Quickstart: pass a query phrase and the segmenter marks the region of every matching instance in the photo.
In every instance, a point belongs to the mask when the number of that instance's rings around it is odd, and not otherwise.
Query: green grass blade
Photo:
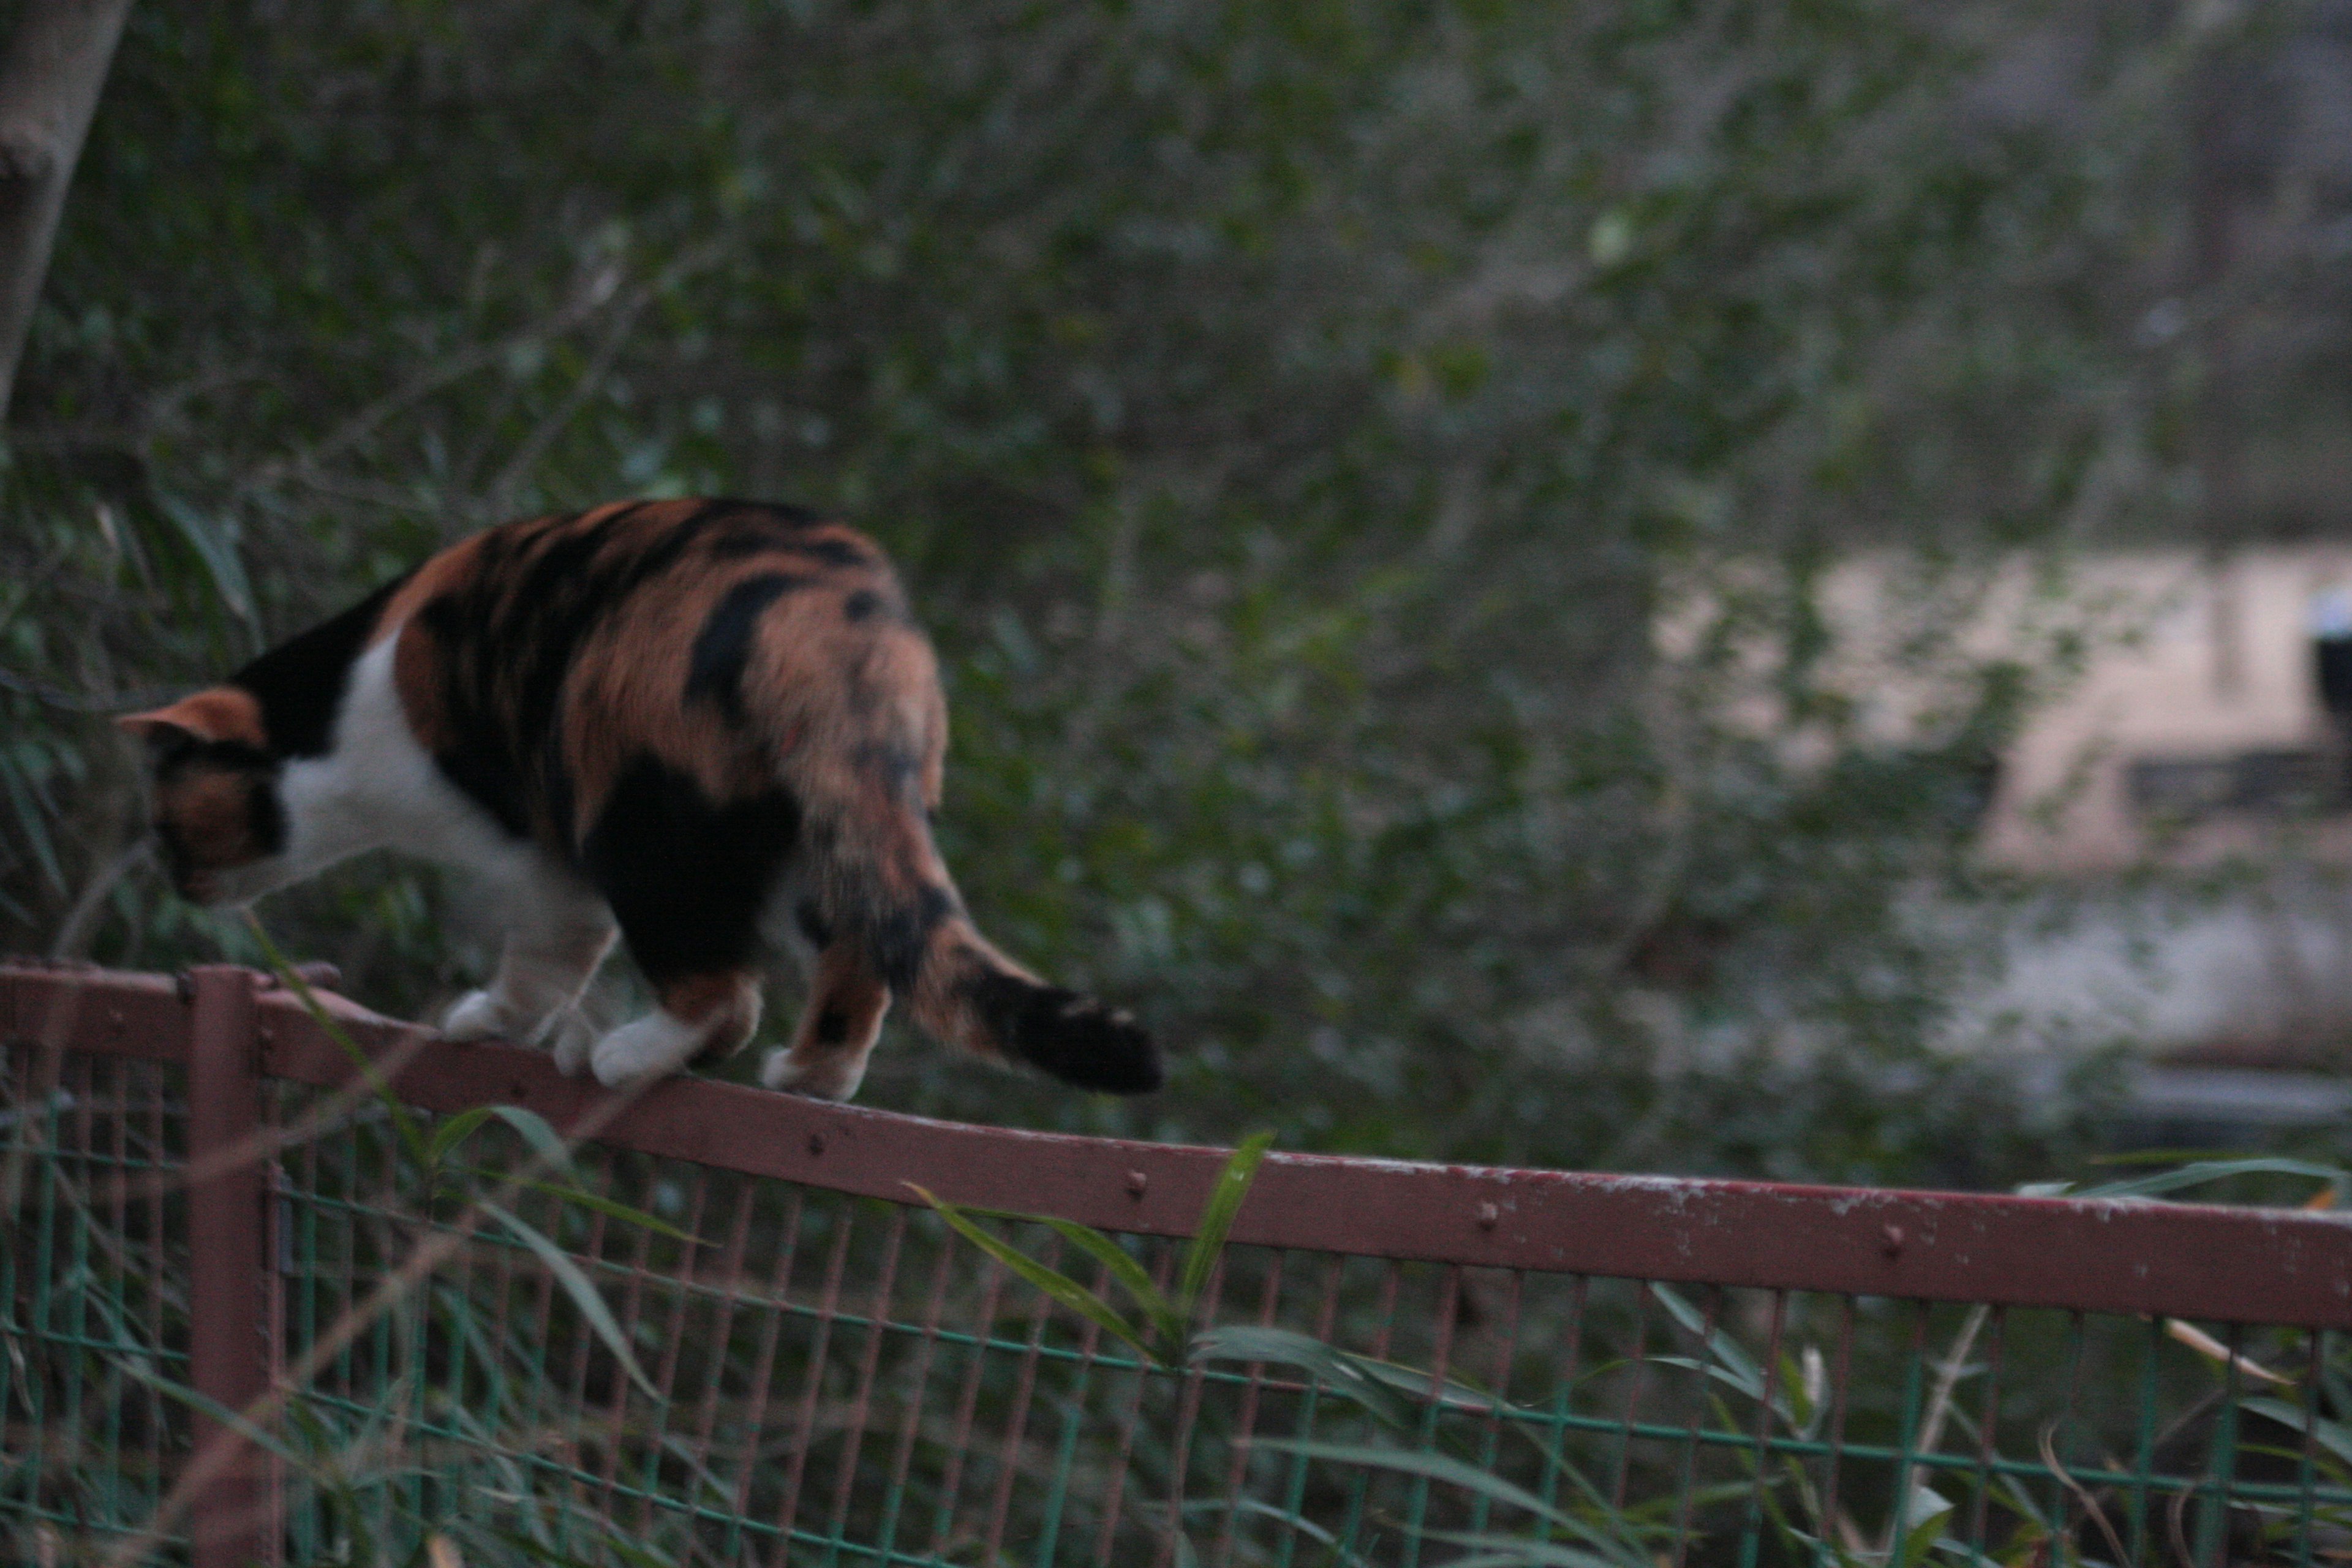
[[[1109,1236],[1076,1222],[1050,1216],[1035,1216],[1074,1246],[1104,1265],[1149,1317],[1164,1342],[1171,1347],[1182,1342],[1183,1320],[1164,1292],[1160,1290],[1139,1262]]]
[[[1300,1368],[1330,1390],[1352,1401],[1385,1425],[1402,1432],[1411,1426],[1409,1405],[1386,1379],[1372,1376],[1363,1361],[1318,1340],[1291,1331],[1249,1325],[1223,1325],[1196,1333],[1187,1348],[1187,1361],[1196,1365],[1214,1362],[1259,1362]]]
[[[437,1167],[449,1152],[491,1118],[495,1108],[479,1105],[446,1119],[436,1130],[427,1143],[425,1159],[428,1168]]]
[[[1157,1286],[1144,1268],[1109,1235],[1080,1223],[1050,1215],[958,1205],[958,1212],[966,1215],[1045,1226],[1104,1265],[1138,1302],[1170,1345],[1182,1341],[1182,1323],[1168,1296]]]
[[[908,1183],[958,1234],[1036,1289],[1130,1346],[1149,1360],[1162,1361],[1164,1356],[1110,1306],[1077,1282],[1031,1258],[984,1229],[956,1206],[916,1184]]]
[[[512,1180],[520,1187],[546,1194],[561,1202],[576,1205],[627,1224],[655,1232],[686,1245],[698,1247],[705,1245],[701,1238],[654,1215],[576,1184],[530,1178],[502,1177],[499,1173],[470,1167],[467,1173],[487,1181]]]
[[[285,1440],[247,1420],[243,1415],[188,1385],[172,1380],[140,1366],[118,1360],[115,1364],[129,1377],[227,1426],[254,1445],[297,1467],[308,1469],[311,1457],[288,1445]]]
[[[2300,1434],[2307,1423],[2315,1420],[2313,1414],[2284,1400],[2268,1397],[2252,1397],[2240,1400],[2241,1408],[2277,1423]],[[2316,1417],[2313,1432],[2315,1442],[2347,1465],[2352,1465],[2352,1426],[2323,1417]]]
[[[2107,1198],[2158,1195],[2188,1187],[2244,1174],[2283,1174],[2325,1181],[2341,1189],[2347,1177],[2343,1167],[2278,1157],[2250,1157],[2238,1159],[2200,1161],[2152,1175],[2075,1190],[2065,1195],[2084,1198]]]
[[[572,1300],[593,1331],[603,1340],[630,1377],[648,1397],[659,1402],[659,1393],[638,1363],[624,1333],[598,1290],[579,1266],[549,1237],[505,1208],[485,1200],[478,1205],[534,1252]]]
[[[1183,1513],[1229,1513],[1270,1519],[1311,1539],[1324,1546],[1335,1561],[1359,1568],[1364,1568],[1365,1560],[1346,1547],[1339,1536],[1299,1514],[1259,1500],[1245,1499],[1204,1499],[1185,1502]]]
[[[429,1169],[425,1140],[416,1122],[369,1057],[323,1006],[312,987],[282,953],[251,909],[243,913],[274,973],[299,999],[313,1020],[358,1067],[364,1083],[382,1106],[419,1168]]]
[[[1356,1400],[1383,1420],[1402,1419],[1405,1402],[1419,1405],[1433,1399],[1444,1407],[1484,1415],[1522,1414],[1516,1407],[1475,1384],[1452,1377],[1435,1381],[1427,1371],[1339,1349],[1309,1335],[1273,1326],[1222,1324],[1195,1333],[1187,1351],[1189,1362],[1263,1362],[1297,1366],[1321,1377],[1332,1389]]]
[[[1532,1514],[1558,1527],[1584,1534],[1588,1527],[1515,1484],[1450,1456],[1416,1450],[1286,1439],[1255,1438],[1253,1447],[1342,1465],[1385,1469],[1422,1476],[1475,1492]]]
[[[1275,1134],[1266,1130],[1248,1136],[1234,1151],[1219,1175],[1183,1260],[1175,1306],[1180,1321],[1190,1324],[1201,1293],[1223,1250],[1227,1236],[1263,1159],[1274,1142]]]
[[[159,489],[155,493],[156,503],[199,559],[221,601],[237,619],[250,626],[256,625],[250,584],[235,546],[213,519],[182,498]]]
[[[1691,1371],[1738,1391],[1751,1399],[1760,1398],[1761,1388],[1734,1370],[1714,1362],[1702,1362],[1694,1358],[1675,1356],[1656,1356],[1647,1358],[1647,1364]],[[1786,1424],[1795,1426],[1792,1414],[1784,1403],[1777,1399],[1771,1408]],[[1726,1427],[1737,1426],[1727,1419]]]
[[[1423,1538],[1475,1549],[1472,1555],[1451,1560],[1447,1568],[1622,1568],[1614,1560],[1591,1552],[1549,1541],[1534,1541],[1493,1534],[1466,1534],[1449,1531],[1425,1531],[1415,1532]]]
[[[1733,1375],[1728,1381],[1753,1398],[1762,1398],[1764,1381],[1761,1366],[1720,1327],[1710,1328],[1702,1313],[1678,1293],[1663,1283],[1651,1285],[1652,1295],[1692,1334],[1700,1339],[1718,1363]]]
[[[514,1129],[541,1157],[549,1170],[567,1173],[572,1172],[572,1146],[543,1116],[520,1106],[497,1105],[488,1108],[490,1113]]]

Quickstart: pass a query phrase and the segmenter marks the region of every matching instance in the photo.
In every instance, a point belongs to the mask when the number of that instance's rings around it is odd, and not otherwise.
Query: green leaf
[[[1423,1538],[1483,1550],[1451,1561],[1447,1568],[1622,1568],[1615,1560],[1589,1551],[1545,1540],[1529,1540],[1490,1533],[1475,1534],[1424,1530],[1413,1532]]]
[[[472,1108],[447,1118],[437,1127],[427,1143],[425,1159],[428,1167],[437,1166],[449,1151],[486,1122],[493,1115],[494,1107],[481,1106]]]
[[[689,1246],[699,1247],[707,1245],[701,1238],[650,1213],[592,1191],[577,1184],[508,1176],[491,1171],[473,1169],[468,1173],[487,1181],[513,1181],[517,1185],[588,1209],[629,1225],[646,1229]]]
[[[1175,1307],[1180,1321],[1190,1323],[1201,1293],[1217,1261],[1234,1221],[1263,1159],[1275,1139],[1274,1131],[1264,1131],[1246,1137],[1234,1151],[1219,1175],[1183,1260]]]
[[[431,1163],[426,1154],[426,1142],[414,1117],[393,1091],[389,1082],[368,1056],[322,1005],[310,985],[277,946],[255,913],[248,908],[242,913],[260,946],[265,959],[282,984],[298,997],[313,1020],[358,1067],[362,1080],[381,1105],[420,1168],[429,1169]]]
[[[1677,1292],[1663,1283],[1650,1286],[1651,1292],[1686,1330],[1702,1340],[1710,1352],[1732,1376],[1728,1381],[1753,1398],[1762,1398],[1764,1377],[1760,1366],[1719,1327],[1710,1328],[1704,1315]]]
[[[218,523],[184,500],[159,489],[155,493],[158,505],[201,560],[220,599],[238,620],[255,626],[252,591],[235,546]]]
[[[2074,1191],[2067,1195],[2079,1198],[2114,1198],[2154,1195],[2242,1174],[2285,1174],[2326,1181],[2340,1189],[2347,1177],[2342,1167],[2277,1157],[2252,1157],[2240,1159],[2196,1162],[2165,1173]]]
[[[659,1402],[660,1394],[638,1363],[625,1335],[597,1289],[573,1260],[543,1234],[503,1207],[485,1200],[478,1205],[532,1250],[567,1292],[593,1331],[603,1340],[630,1377],[648,1397]]]
[[[1800,1436],[1810,1436],[1817,1414],[1805,1389],[1803,1364],[1799,1355],[1784,1350],[1780,1357],[1780,1375],[1778,1383],[1788,1406],[1785,1416],[1794,1434]]]
[[[1297,1512],[1252,1499],[1204,1499],[1185,1502],[1181,1510],[1188,1514],[1204,1512],[1245,1514],[1271,1519],[1324,1545],[1337,1561],[1360,1565],[1365,1561],[1349,1549],[1338,1535]]]
[[[113,1363],[128,1376],[205,1415],[232,1429],[256,1446],[299,1467],[309,1468],[310,1458],[287,1444],[283,1439],[251,1422],[241,1413],[191,1387],[166,1378],[130,1361],[117,1358]]]
[[[1712,1362],[1701,1362],[1693,1358],[1675,1356],[1654,1356],[1646,1358],[1647,1364],[1667,1366],[1692,1371],[1738,1391],[1749,1398],[1757,1398],[1760,1394],[1760,1387],[1731,1369]],[[1777,1397],[1771,1409],[1792,1427],[1795,1424],[1790,1412]]]
[[[546,1169],[568,1173],[572,1168],[572,1147],[544,1117],[525,1108],[512,1105],[498,1105],[488,1108],[490,1113],[514,1129],[540,1156]]]
[[[1300,1367],[1359,1403],[1381,1419],[1402,1428],[1405,1422],[1405,1401],[1418,1405],[1434,1400],[1445,1407],[1485,1414],[1517,1414],[1514,1405],[1474,1385],[1454,1379],[1433,1380],[1429,1372],[1344,1351],[1308,1335],[1272,1326],[1223,1325],[1196,1332],[1188,1348],[1188,1361],[1196,1364],[1211,1362],[1263,1362]]]
[[[1112,1237],[1093,1228],[1066,1219],[1042,1215],[1034,1217],[1087,1255],[1102,1263],[1150,1318],[1165,1345],[1171,1347],[1182,1341],[1183,1319],[1140,1264]]]
[[[1025,1255],[984,1229],[957,1207],[914,1183],[905,1184],[932,1206],[960,1235],[1034,1287],[1128,1344],[1147,1359],[1163,1363],[1166,1357],[1108,1305],[1076,1281]]]
[[[1589,1534],[1588,1527],[1517,1485],[1450,1456],[1414,1450],[1286,1439],[1254,1438],[1254,1447],[1294,1454],[1330,1463],[1391,1470],[1417,1475],[1469,1490],[1543,1519],[1562,1529]]]
[[[40,808],[43,804],[37,783],[24,776],[13,761],[0,757],[0,784],[5,785],[19,822],[49,883],[60,892],[65,891],[68,885]]]
[[[1905,1510],[1906,1530],[1890,1568],[1902,1568],[1917,1562],[1940,1535],[1947,1517],[1956,1505],[1925,1485],[1916,1485]]]
[[[1143,1267],[1111,1237],[1093,1227],[1056,1216],[961,1205],[959,1213],[1018,1223],[1037,1224],[1050,1228],[1087,1255],[1103,1263],[1152,1320],[1153,1325],[1169,1346],[1182,1341],[1182,1322],[1169,1300]]]
[[[1361,1358],[1351,1355],[1312,1337],[1280,1329],[1246,1325],[1227,1325],[1204,1330],[1193,1336],[1187,1349],[1187,1361],[1194,1365],[1216,1362],[1259,1362],[1298,1367],[1332,1391],[1351,1400],[1385,1425],[1402,1432],[1410,1429],[1410,1406],[1393,1389],[1391,1380],[1374,1375]],[[1424,1389],[1428,1380],[1424,1375],[1420,1381]]]
[[[2352,1428],[2339,1422],[2319,1416],[2286,1401],[2273,1397],[2259,1396],[2242,1399],[2239,1407],[2280,1424],[2299,1434],[2310,1424],[2315,1440],[2339,1459],[2352,1466]]]

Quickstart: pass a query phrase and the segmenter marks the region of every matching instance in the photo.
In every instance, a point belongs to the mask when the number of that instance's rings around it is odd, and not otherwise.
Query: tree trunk
[[[0,419],[4,421],[32,314],[44,279],[67,191],[130,6],[130,0],[27,0],[0,66]]]

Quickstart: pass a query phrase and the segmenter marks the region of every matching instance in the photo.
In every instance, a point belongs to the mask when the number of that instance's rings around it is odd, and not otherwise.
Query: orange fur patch
[[[119,717],[115,721],[120,728],[142,737],[162,729],[177,729],[206,742],[235,742],[266,750],[267,739],[259,701],[249,693],[233,687],[215,687],[194,694],[170,706],[141,714]]]
[[[681,978],[660,988],[661,1009],[674,1018],[706,1031],[700,1055],[722,1056],[740,1048],[756,1029],[761,998],[755,977],[745,972],[723,972]]]
[[[837,814],[845,822],[866,819],[886,794],[938,805],[948,727],[935,660],[878,546],[845,524],[800,522],[778,531],[775,543],[746,548],[722,526],[631,589],[577,644],[564,675],[555,738],[567,784],[572,848],[591,832],[624,769],[646,755],[691,779],[713,804],[755,798],[785,783],[805,801],[858,806]],[[667,550],[708,502],[611,503],[577,515],[529,519],[459,542],[427,562],[388,600],[376,637],[395,636],[394,686],[419,743],[436,754],[454,741],[441,709],[445,660],[457,656],[417,616],[433,601],[454,592],[499,605],[551,552],[593,536],[592,568],[603,572]],[[732,592],[759,577],[788,577],[792,585],[762,606],[741,658],[740,710],[688,696],[698,639]],[[552,830],[545,800],[528,802],[537,834]],[[944,867],[925,866],[924,876],[944,879]]]
[[[251,781],[244,773],[199,770],[164,788],[157,804],[170,821],[180,846],[193,865],[203,869],[243,865],[258,857],[251,809]]]

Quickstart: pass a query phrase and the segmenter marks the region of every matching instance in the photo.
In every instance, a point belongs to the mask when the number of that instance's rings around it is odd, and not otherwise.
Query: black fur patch
[[[813,1036],[815,1042],[822,1045],[839,1045],[847,1038],[849,1023],[847,1016],[837,1009],[826,1008],[818,1015],[813,1028]]]
[[[814,900],[802,900],[794,910],[794,919],[799,931],[813,946],[821,951],[832,943],[832,932]]]
[[[712,611],[693,645],[684,695],[687,700],[706,700],[716,701],[730,719],[740,723],[745,715],[741,681],[760,616],[780,597],[808,584],[810,579],[781,574],[765,574],[739,582]]]
[[[255,774],[248,782],[248,811],[256,845],[267,855],[279,854],[287,847],[289,830],[283,804],[277,788],[274,772],[269,774]]]
[[[646,502],[583,531],[562,517],[501,528],[485,535],[476,572],[421,609],[417,618],[440,647],[441,708],[453,734],[436,760],[451,782],[484,806],[507,830],[522,837],[543,817],[556,843],[571,842],[570,784],[561,776],[560,720],[562,688],[583,645],[635,591],[673,567],[693,544],[694,531],[684,524],[633,539],[623,526]]]
[[[275,855],[286,848],[289,829],[284,806],[276,787],[281,765],[268,753],[240,742],[205,742],[163,731],[150,744],[159,793],[181,782],[191,773],[205,772],[240,776],[247,818],[254,846],[264,855]],[[168,822],[157,823],[158,837],[167,862],[178,878],[194,865],[193,856]]]
[[[351,668],[360,656],[388,599],[407,578],[404,574],[351,608],[263,653],[228,679],[230,683],[252,694],[258,701],[270,750],[279,757],[323,756],[330,749],[334,721],[348,685]]]
[[[759,915],[795,845],[801,816],[794,801],[782,790],[739,801],[714,804],[690,777],[646,754],[623,768],[608,801],[583,844],[583,868],[610,902],[633,956],[653,984],[748,965],[757,951]]]
[[[869,590],[860,590],[850,595],[844,602],[844,616],[849,622],[857,623],[868,619],[883,607],[880,595]]]
[[[872,564],[874,560],[866,551],[849,541],[841,539],[802,540],[802,538],[779,541],[775,548],[813,559],[835,567],[850,568]]]
[[[1148,1093],[1161,1088],[1163,1074],[1156,1047],[1148,1033],[1124,1015],[1108,1010],[1099,1003],[1061,987],[1034,984],[1013,975],[992,971],[973,976],[960,986],[986,1028],[1009,1053],[1055,1078],[1081,1088],[1119,1094]]]
[[[785,504],[742,501],[713,502],[726,510],[726,516],[715,518],[704,527],[709,555],[718,560],[735,560],[790,547],[797,532],[824,524],[828,519],[814,510]]]
[[[869,958],[886,983],[895,991],[911,991],[921,966],[929,939],[940,922],[960,911],[957,900],[950,890],[934,886],[924,888],[913,902],[875,914],[866,923],[866,942]]]

